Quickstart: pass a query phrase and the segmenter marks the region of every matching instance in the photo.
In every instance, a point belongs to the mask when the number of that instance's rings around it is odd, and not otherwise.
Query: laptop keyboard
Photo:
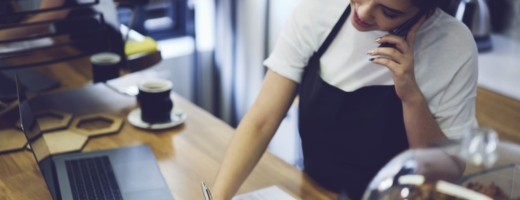
[[[99,157],[93,157],[77,159],[73,159],[65,161],[67,171],[74,200],[122,200],[122,196],[111,164],[108,156],[101,156]]]

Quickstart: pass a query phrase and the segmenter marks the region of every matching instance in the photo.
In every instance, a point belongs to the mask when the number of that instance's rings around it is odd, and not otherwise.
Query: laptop
[[[161,173],[154,155],[149,146],[145,145],[98,151],[71,153],[56,155],[51,155],[45,142],[24,90],[20,83],[20,79],[16,75],[16,84],[19,103],[20,118],[23,130],[45,181],[54,200],[141,200],[145,199],[162,200],[170,200],[174,199]]]

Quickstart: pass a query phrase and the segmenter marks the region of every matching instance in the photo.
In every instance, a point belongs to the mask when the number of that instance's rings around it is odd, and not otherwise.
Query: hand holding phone
[[[390,34],[382,37],[377,40],[383,48],[376,48],[367,52],[368,55],[376,57],[368,59],[373,63],[384,66],[388,68],[392,72],[392,76],[398,97],[404,102],[409,101],[414,101],[418,99],[422,96],[421,91],[417,84],[415,77],[414,45],[417,32],[425,21],[424,15],[419,15],[419,20],[415,23],[411,20],[406,23],[398,29],[393,32],[395,35]],[[411,29],[407,27],[411,25]]]
[[[393,30],[389,32],[390,34],[395,35],[402,37],[406,40],[409,32],[412,28],[426,13],[423,11],[419,11],[419,13],[415,16],[409,20],[404,23],[404,24]],[[383,47],[387,47],[396,48],[396,45],[394,44],[388,43],[384,43],[380,45],[379,48]]]

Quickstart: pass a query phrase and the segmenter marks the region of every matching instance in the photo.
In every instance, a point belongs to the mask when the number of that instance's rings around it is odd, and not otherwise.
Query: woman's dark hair
[[[420,9],[428,14],[432,14],[437,7],[439,7],[443,6],[451,0],[412,0],[412,3]]]

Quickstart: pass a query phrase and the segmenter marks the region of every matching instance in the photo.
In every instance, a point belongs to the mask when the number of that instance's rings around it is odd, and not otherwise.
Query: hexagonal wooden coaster
[[[72,114],[66,113],[61,112],[53,110],[48,110],[44,111],[41,111],[36,113],[35,115],[39,124],[41,132],[48,132],[61,129],[67,128],[72,118]],[[19,120],[16,124],[17,128],[21,128],[21,123]]]
[[[9,129],[5,130],[0,130],[0,153],[9,152],[23,149],[27,142],[26,138],[23,132],[19,130],[15,129]]]
[[[89,137],[79,133],[75,132],[71,130],[63,130],[61,131],[57,131],[43,134],[43,137],[49,150],[50,154],[54,155],[57,154],[67,153],[69,152],[80,151],[87,142]]]
[[[95,114],[78,117],[74,119],[69,129],[83,134],[89,136],[96,136],[114,133],[117,133],[123,125],[123,119],[115,116],[101,113],[102,114]]]

